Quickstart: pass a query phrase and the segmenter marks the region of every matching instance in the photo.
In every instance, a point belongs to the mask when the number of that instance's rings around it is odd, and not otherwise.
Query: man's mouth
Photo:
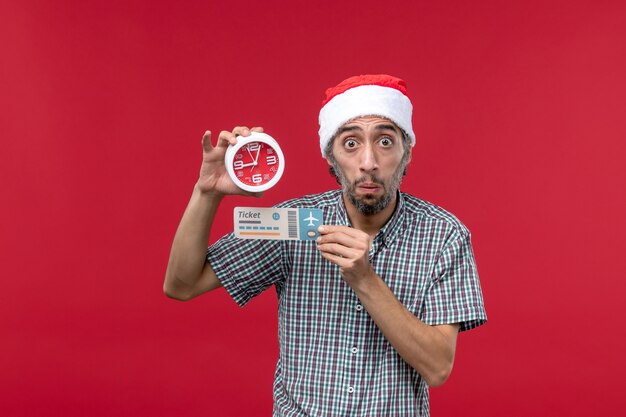
[[[382,187],[380,184],[374,182],[368,181],[362,181],[364,182],[357,183],[357,188],[363,192],[369,194],[378,192]]]

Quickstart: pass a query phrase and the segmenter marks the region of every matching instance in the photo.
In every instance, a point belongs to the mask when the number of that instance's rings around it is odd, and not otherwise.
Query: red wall
[[[0,233],[2,289],[0,293],[0,416],[270,416],[273,369],[277,355],[275,294],[271,290],[240,310],[222,290],[184,304],[163,297],[161,287],[171,241],[199,171],[202,132],[233,128],[236,124],[261,125],[281,142],[288,162],[283,181],[261,200],[234,198],[222,205],[216,236],[231,229],[230,211],[235,204],[267,206],[290,197],[335,187],[318,152],[317,117],[324,89],[353,74],[386,72],[405,78],[415,105],[414,123],[418,141],[403,189],[451,210],[471,228],[490,323],[460,336],[455,371],[446,385],[431,391],[434,416],[556,416],[616,415],[624,410],[623,384],[625,340],[620,329],[625,316],[626,148],[626,4],[622,1],[332,1],[196,2],[122,1],[6,1],[0,2]]]

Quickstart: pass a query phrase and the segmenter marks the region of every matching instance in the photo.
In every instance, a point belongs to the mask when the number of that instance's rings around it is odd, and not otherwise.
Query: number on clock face
[[[279,157],[272,147],[267,144],[259,142],[252,142],[247,145],[242,147],[234,156],[233,167],[235,174],[242,183],[249,185],[260,185],[268,182],[275,176],[279,162]]]

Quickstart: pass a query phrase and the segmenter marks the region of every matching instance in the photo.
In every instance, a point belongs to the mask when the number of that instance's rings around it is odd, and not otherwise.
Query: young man
[[[224,195],[249,194],[237,188],[225,172],[224,157],[227,146],[261,128],[236,127],[232,132],[222,131],[214,148],[208,131],[203,138],[203,160],[200,176],[174,239],[164,285],[166,295],[184,301],[221,286],[242,306],[273,284],[278,292],[280,353],[274,381],[274,416],[306,416],[310,415],[399,416],[429,415],[428,387],[444,384],[452,369],[458,332],[474,328],[487,321],[468,231],[451,213],[398,190],[416,140],[411,125],[412,106],[403,80],[386,75],[353,76],[328,91],[320,115],[320,147],[342,189],[284,202],[280,207],[321,208],[325,216],[317,242],[240,240],[229,234],[205,250],[215,212]]]

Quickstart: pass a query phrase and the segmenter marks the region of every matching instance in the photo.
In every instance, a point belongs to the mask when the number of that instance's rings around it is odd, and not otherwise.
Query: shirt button
[[[364,307],[360,304],[358,304],[357,303],[356,308],[357,311],[361,311],[363,308]]]
[[[354,388],[352,387],[348,387],[348,388],[347,390],[349,394],[352,394],[354,392]]]
[[[355,354],[359,351],[358,350],[357,347],[352,347],[351,350],[352,353]]]

